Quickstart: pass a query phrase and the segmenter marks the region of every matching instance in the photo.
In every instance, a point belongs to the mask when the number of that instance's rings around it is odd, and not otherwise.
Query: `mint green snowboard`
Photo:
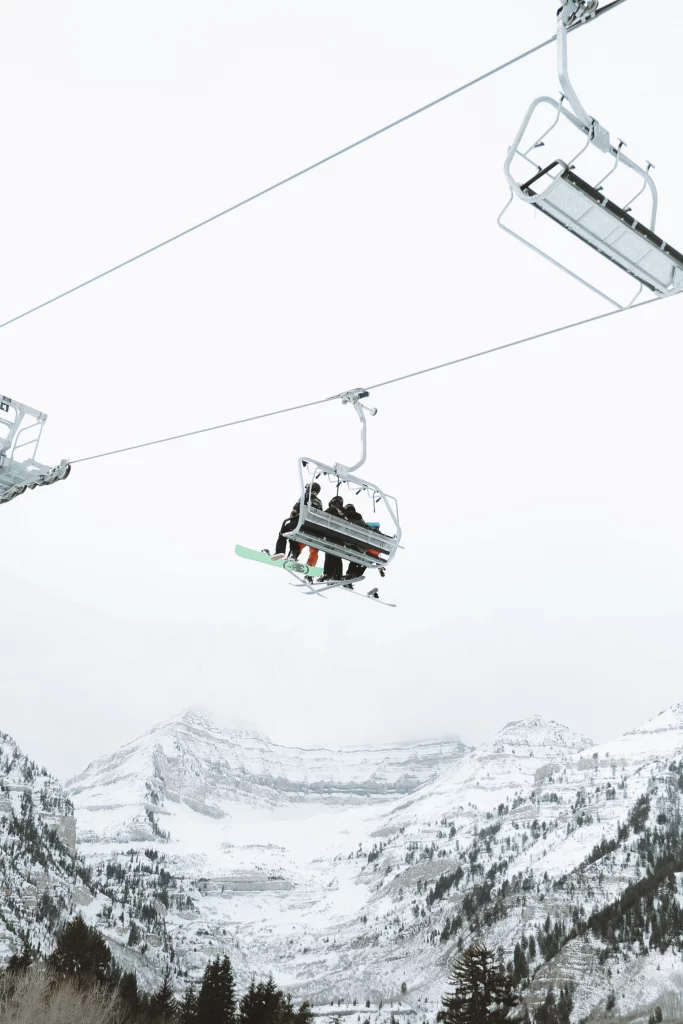
[[[321,568],[308,566],[287,558],[283,559],[273,560],[268,554],[238,545],[235,546],[235,553],[239,556],[248,559],[257,561],[275,567],[281,567],[298,574],[308,577],[318,577],[322,575],[323,571]]]

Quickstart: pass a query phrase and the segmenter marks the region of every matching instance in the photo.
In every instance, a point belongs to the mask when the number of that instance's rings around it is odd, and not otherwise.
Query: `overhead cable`
[[[612,310],[577,321],[549,329],[487,349],[481,350],[441,363],[433,365],[373,384],[365,386],[363,390],[372,391],[427,374],[439,371],[472,360],[504,351],[524,344],[597,322],[674,296],[657,296],[632,306]],[[328,403],[340,399],[343,393],[339,394],[214,425],[75,459],[69,461],[72,465],[133,451],[178,440],[274,417]]]
[[[260,190],[224,209],[190,226],[38,304],[0,323],[0,330],[126,267],[274,191],[399,126],[510,67],[546,47],[556,40],[556,35],[553,36],[448,92],[295,172]],[[610,4],[596,12],[589,21],[579,22],[569,31],[575,31],[626,2],[626,0],[613,0]]]

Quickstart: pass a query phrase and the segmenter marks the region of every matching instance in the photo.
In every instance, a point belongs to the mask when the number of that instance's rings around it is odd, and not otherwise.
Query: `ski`
[[[310,582],[307,580],[292,582],[291,586],[307,589],[307,597],[312,593],[322,596],[326,596],[326,591],[341,588],[346,591],[374,601],[385,606],[395,608],[396,604],[381,600],[378,595],[377,588],[373,588],[369,592],[365,593],[352,589],[349,585],[349,581],[336,581],[329,583],[321,583],[317,580]],[[364,581],[365,577],[358,577],[353,580],[354,584]]]
[[[311,580],[306,577],[300,578],[295,578],[295,581],[290,583],[290,586],[304,589],[304,596],[317,596],[322,598],[326,598],[326,595],[321,591],[325,588],[322,586],[314,586],[316,579]],[[293,576],[296,574],[288,569],[288,573]]]
[[[383,601],[372,590],[367,593],[362,593],[355,590],[347,590],[346,592],[374,601],[374,603],[383,605],[387,607],[396,608],[396,604]]]
[[[325,591],[342,587],[350,589],[350,584],[362,582],[365,578],[363,575],[362,577],[355,577],[351,580],[321,581],[317,579],[313,581],[313,584],[309,584],[307,581],[301,582],[298,581],[290,585],[304,588],[304,586],[315,587],[315,592]]]

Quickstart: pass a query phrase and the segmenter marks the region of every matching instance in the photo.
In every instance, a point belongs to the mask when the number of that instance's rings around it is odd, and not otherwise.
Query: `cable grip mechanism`
[[[561,18],[564,26],[569,29],[576,25],[586,21],[597,13],[599,0],[565,0],[556,13]]]

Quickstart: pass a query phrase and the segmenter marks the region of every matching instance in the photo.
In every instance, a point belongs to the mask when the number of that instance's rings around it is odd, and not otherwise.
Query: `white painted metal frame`
[[[598,3],[566,0],[559,12],[557,28],[558,72],[562,93],[559,101],[546,96],[538,97],[530,106],[508,152],[504,169],[510,188],[510,197],[497,221],[501,228],[618,308],[626,308],[638,298],[644,285],[662,296],[683,288],[683,256],[654,234],[658,204],[657,190],[651,175],[652,164],[641,167],[623,152],[624,142],[613,145],[608,131],[586,112],[570,82],[567,60],[567,36],[569,28],[595,13]],[[503,222],[503,218],[515,197],[540,210],[636,279],[639,284],[638,290],[625,305]],[[568,161],[554,160],[544,168],[531,157],[558,125],[562,117],[585,136],[580,148]],[[604,182],[623,168],[634,173],[641,179],[641,187],[622,209],[602,194]],[[593,185],[574,173],[575,165],[591,146],[613,157],[612,168]],[[533,116],[541,105],[549,105],[555,113],[552,122],[530,145],[523,147],[522,143]],[[631,205],[644,194],[649,200],[648,227],[629,214]],[[513,171],[513,163],[520,161],[534,169],[530,179],[521,180]],[[539,182],[538,192],[530,187]],[[564,104],[567,99],[572,110]]]
[[[9,501],[28,489],[51,484],[68,476],[71,467],[65,459],[54,468],[35,461],[35,457],[46,419],[46,414],[0,394],[0,504]]]
[[[397,500],[376,485],[355,475],[355,471],[363,465],[367,456],[367,425],[365,413],[376,414],[376,410],[362,405],[360,399],[368,396],[366,391],[357,390],[340,395],[343,404],[352,404],[361,421],[361,457],[353,466],[346,466],[340,463],[329,465],[305,456],[299,460],[300,499],[299,516],[295,529],[284,535],[289,539],[350,561],[367,568],[380,568],[390,563],[400,545],[401,533]],[[327,514],[313,508],[307,500],[306,486],[324,475],[338,488],[347,484],[353,491],[369,493],[374,505],[382,502],[393,523],[395,534],[391,536]],[[369,554],[370,550],[381,552],[378,556]]]

